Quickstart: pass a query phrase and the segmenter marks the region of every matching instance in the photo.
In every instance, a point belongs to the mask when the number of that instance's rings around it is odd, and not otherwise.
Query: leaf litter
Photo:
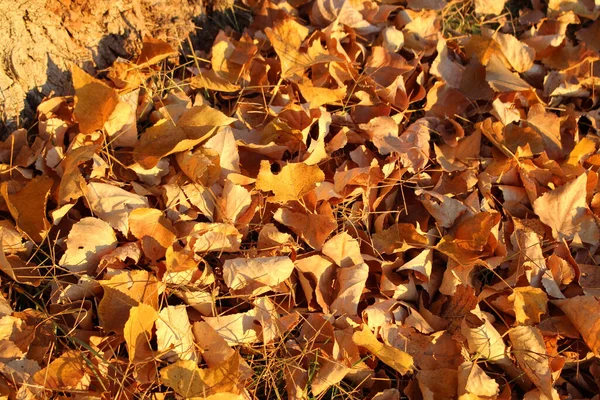
[[[7,399],[68,398],[82,399],[185,398],[230,399],[443,399],[585,399],[600,393],[600,250],[600,134],[600,7],[596,2],[438,1],[297,1],[245,0],[236,8],[253,16],[247,28],[222,26],[209,50],[181,54],[166,42],[146,36],[141,53],[131,61],[120,58],[98,77],[72,66],[75,96],[47,98],[38,108],[38,123],[28,131],[19,128],[0,144],[1,198],[0,395]]]

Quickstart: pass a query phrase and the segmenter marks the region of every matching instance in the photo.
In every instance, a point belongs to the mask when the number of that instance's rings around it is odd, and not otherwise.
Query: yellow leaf
[[[515,288],[512,294],[507,298],[514,303],[514,308],[517,324],[522,325],[533,325],[539,323],[541,315],[547,313],[547,306],[548,298],[545,292],[541,289],[529,286],[524,287],[519,287]]]
[[[363,347],[373,354],[383,362],[403,375],[412,372],[414,368],[414,361],[412,356],[394,347],[379,342],[376,337],[366,325],[362,331],[358,331],[354,332],[352,339],[356,345]]]
[[[170,120],[161,120],[155,125],[147,129],[142,135],[133,152],[133,159],[143,167],[147,169],[153,168],[161,158],[176,153],[186,151],[207,140],[215,133],[218,127],[225,126],[236,120],[206,105],[192,107],[181,116],[176,125]]]
[[[172,388],[176,393],[185,398],[204,398],[211,395],[221,393],[229,393],[231,399],[240,392],[239,385],[244,384],[240,379],[240,356],[236,353],[216,368],[198,368],[197,362],[188,360],[180,360],[164,368],[160,372],[162,383]]]
[[[91,133],[102,128],[114,110],[119,100],[117,92],[99,80],[95,79],[77,66],[73,66],[71,70],[74,89],[75,87],[75,108],[74,113],[76,118],[79,123],[79,129],[81,133]]]
[[[125,271],[113,276],[110,280],[99,281],[104,290],[104,294],[98,306],[98,314],[102,328],[107,332],[114,331],[121,334],[129,317],[130,310],[141,303],[146,304],[155,309],[158,309],[158,295],[162,290],[162,286],[154,276],[143,270],[137,270],[133,271]]]
[[[54,359],[47,367],[34,374],[31,379],[34,383],[50,390],[64,390],[73,389],[86,390],[90,382],[89,370],[87,366],[84,354],[78,351],[73,350],[63,354],[58,358]]]
[[[315,64],[333,61],[341,61],[337,57],[329,55],[323,47],[318,39],[312,42],[306,53],[300,51],[302,43],[310,31],[306,26],[302,25],[295,21],[292,17],[288,17],[277,22],[273,28],[265,28],[265,32],[280,59],[281,65],[281,77],[285,79],[288,78],[301,76],[305,69]]]
[[[132,234],[137,238],[141,240],[142,248],[146,256],[154,261],[164,257],[167,249],[173,242],[176,237],[172,223],[166,218],[165,218],[160,210],[149,208],[137,208],[129,214],[129,227]]]
[[[317,183],[324,181],[325,175],[317,165],[309,166],[303,163],[293,163],[285,165],[277,175],[272,174],[270,165],[268,161],[263,160],[260,165],[260,169],[256,183],[256,189],[264,191],[272,191],[275,195],[269,198],[270,201],[284,203],[295,200],[299,200],[306,194],[315,188]]]
[[[152,337],[152,331],[155,322],[158,317],[157,311],[152,307],[143,303],[131,308],[129,317],[124,327],[124,338],[127,344],[129,359],[131,362],[145,360],[152,357],[153,353],[150,344]]]
[[[304,99],[309,103],[309,108],[312,109],[317,108],[325,104],[339,104],[346,97],[346,87],[341,87],[336,89],[332,89],[323,87],[315,87],[310,80],[306,79],[302,84],[297,84]]]
[[[139,67],[146,67],[157,63],[171,56],[177,55],[177,51],[168,43],[162,40],[152,38],[146,35],[143,40],[143,45],[142,50],[135,62]]]

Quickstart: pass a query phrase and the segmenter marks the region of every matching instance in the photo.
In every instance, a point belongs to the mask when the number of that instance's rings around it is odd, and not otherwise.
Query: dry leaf
[[[268,161],[261,161],[260,168],[255,187],[259,190],[267,192],[271,191],[275,195],[269,198],[270,201],[284,203],[295,200],[299,200],[306,194],[315,188],[316,184],[324,180],[324,174],[318,166],[309,166],[303,163],[295,163],[285,165],[278,174],[272,174],[270,165]]]
[[[547,306],[548,298],[545,292],[540,289],[532,287],[516,287],[508,299],[513,302],[515,311],[517,324],[528,325],[534,325],[540,323],[540,315],[547,313]]]
[[[45,388],[51,390],[59,391],[76,389],[79,390],[86,390],[90,382],[90,374],[91,372],[84,361],[85,354],[78,351],[70,351],[63,354],[59,357],[55,359],[45,368],[35,373],[31,378],[32,382]]]
[[[85,133],[91,133],[102,128],[107,121],[114,110],[119,100],[116,91],[108,86],[104,83],[92,77],[77,66],[72,66],[71,71],[76,100],[74,113],[79,125],[80,132]]]
[[[142,304],[148,305],[155,309],[158,309],[158,294],[163,290],[158,281],[154,276],[143,270],[138,270],[134,271],[125,271],[114,276],[110,280],[99,281],[104,290],[104,294],[98,306],[98,315],[102,326],[104,330],[109,331],[122,332],[126,323],[129,318],[129,313],[132,308]]]
[[[160,355],[160,358],[171,362],[178,360],[189,360],[193,361],[197,360],[194,340],[189,319],[186,308],[186,306],[181,305],[179,306],[166,306],[159,312],[156,321],[157,349]]]
[[[322,248],[322,253],[330,258],[339,266],[344,268],[353,266],[364,262],[364,260],[360,250],[360,246],[358,241],[350,236],[347,232],[342,232],[333,237],[324,244]]]
[[[16,222],[17,229],[27,234],[30,239],[38,243],[44,240],[49,229],[50,225],[46,216],[46,206],[49,194],[53,184],[53,180],[45,176],[40,176],[30,181],[18,193],[10,193],[7,182],[4,182],[0,188],[1,193],[12,216]]]
[[[138,362],[150,359],[153,355],[151,341],[153,336],[152,332],[155,322],[158,318],[158,314],[155,308],[149,305],[141,303],[137,306],[131,308],[127,322],[125,323],[123,335],[127,344],[127,348],[130,362]]]
[[[86,192],[86,198],[93,213],[103,220],[109,223],[115,229],[119,230],[126,236],[129,232],[129,213],[134,209],[148,206],[148,201],[145,197],[132,193],[113,185],[96,182],[92,182],[88,184]]]
[[[385,344],[378,341],[376,337],[369,328],[364,327],[361,331],[354,332],[352,339],[355,344],[364,348],[374,355],[384,363],[386,364],[403,375],[407,374],[413,371],[414,367],[414,361],[412,356],[394,347]]]
[[[553,399],[553,381],[550,366],[550,362],[546,353],[543,337],[537,328],[528,326],[520,326],[510,330],[509,335],[512,345],[512,352],[518,363],[525,373],[544,395]]]
[[[368,264],[362,263],[349,267],[337,269],[337,282],[339,289],[335,298],[330,307],[334,315],[340,315],[353,316],[357,314],[357,308],[369,274],[369,269]]]
[[[186,151],[207,140],[216,132],[217,128],[232,123],[234,119],[211,107],[204,105],[194,107],[186,111],[175,124],[170,120],[162,120],[145,131],[136,145],[133,152],[133,159],[143,167],[149,169],[155,166],[161,158],[176,153]]]
[[[594,296],[577,296],[569,299],[561,300],[554,300],[553,303],[557,305],[565,314],[580,333],[585,342],[595,355],[600,354],[600,322],[594,317],[600,310],[600,304]]]
[[[103,257],[113,251],[117,246],[117,239],[112,227],[107,223],[96,218],[87,217],[74,224],[67,238],[67,250],[61,259],[59,264],[63,267],[72,272],[85,273],[93,273]]]
[[[254,296],[273,290],[277,291],[277,287],[284,281],[289,278],[294,268],[293,262],[287,257],[261,257],[259,258],[245,259],[241,258],[229,260],[226,260],[223,265],[223,278],[226,285],[237,293],[250,294]]]
[[[211,395],[216,394],[224,395],[223,400],[227,398],[237,398],[233,395],[239,393],[240,361],[239,363],[240,356],[236,353],[216,368],[198,368],[197,362],[190,360],[180,360],[175,363],[161,369],[160,373],[162,383],[174,389],[176,393],[184,398],[202,398],[213,399]]]
[[[141,245],[145,255],[154,261],[164,257],[167,249],[173,242],[176,237],[173,226],[170,221],[163,216],[160,210],[148,208],[137,208],[129,214],[129,228],[132,234],[137,238],[141,240]]]
[[[586,174],[582,174],[577,179],[549,192],[546,193],[534,201],[533,208],[535,212],[545,224],[552,228],[553,236],[557,241],[578,239],[586,243],[596,243],[600,237],[600,233],[595,220],[589,211],[586,201],[586,186],[587,178]]]

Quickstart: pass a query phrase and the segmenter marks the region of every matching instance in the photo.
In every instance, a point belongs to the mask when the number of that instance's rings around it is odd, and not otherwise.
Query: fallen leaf
[[[277,287],[284,281],[289,278],[294,268],[293,262],[287,257],[260,257],[248,259],[240,258],[225,261],[223,265],[223,279],[228,287],[238,293],[250,294],[254,296],[259,295],[272,290],[277,291]]]
[[[285,208],[278,209],[274,215],[274,219],[279,222],[288,227],[297,234],[310,246],[315,249],[320,249],[326,241],[328,236],[334,231],[337,226],[331,208],[328,203],[324,203],[317,211],[317,213],[306,213],[294,212]]]
[[[495,398],[499,393],[499,386],[497,382],[486,374],[476,363],[466,362],[461,364],[458,371],[458,389],[459,399],[478,398]]]
[[[197,362],[190,360],[180,360],[161,369],[160,374],[162,383],[172,388],[176,393],[184,398],[205,398],[209,399],[214,398],[210,395],[219,394],[224,395],[223,400],[226,398],[238,398],[233,395],[239,393],[240,364],[239,361],[240,357],[236,352],[217,368],[198,368]]]
[[[596,243],[600,237],[600,233],[596,221],[590,213],[586,200],[586,187],[587,177],[585,173],[574,180],[558,188],[544,194],[533,202],[533,208],[535,213],[539,216],[541,221],[552,229],[552,233],[555,239],[559,241],[566,240],[573,240],[576,236],[586,243]]]
[[[414,225],[406,223],[399,223],[373,235],[373,242],[375,250],[383,254],[392,254],[396,252],[403,252],[411,248],[427,246],[429,242],[425,236],[420,233]]]
[[[547,313],[547,306],[548,298],[545,292],[539,288],[529,287],[516,287],[508,299],[513,302],[515,311],[517,324],[524,325],[534,325],[540,323],[540,315]]]
[[[46,176],[39,176],[28,182],[21,190],[16,193],[10,193],[9,187],[7,182],[3,182],[0,190],[12,217],[16,222],[17,229],[25,233],[32,240],[38,243],[44,240],[50,227],[50,224],[46,216],[46,206],[50,191],[54,183],[52,179]]]
[[[353,342],[357,345],[364,348],[390,367],[397,371],[402,375],[406,375],[414,370],[414,361],[412,356],[394,347],[385,344],[378,341],[376,336],[371,331],[368,327],[363,327],[363,329],[355,332],[352,337]]]
[[[140,67],[145,67],[156,64],[166,58],[176,55],[177,53],[170,44],[162,40],[153,38],[149,36],[145,35],[143,41],[143,47],[135,62]]]
[[[153,336],[152,332],[155,322],[158,318],[158,314],[155,308],[149,305],[141,303],[137,306],[131,307],[128,319],[124,326],[124,330],[123,334],[126,342],[130,362],[138,362],[150,359],[153,355],[151,344]]]
[[[145,131],[134,148],[133,159],[143,167],[149,169],[155,166],[162,157],[181,152],[186,151],[207,140],[215,133],[218,127],[225,126],[236,120],[215,109],[205,105],[190,108],[184,113],[175,125],[171,120],[162,120]]]
[[[176,237],[173,226],[169,220],[165,218],[160,210],[149,208],[135,208],[129,215],[129,228],[132,234],[141,241],[141,245],[145,255],[155,262],[165,256],[166,250],[173,242]]]
[[[594,354],[600,354],[600,324],[596,318],[592,318],[600,311],[600,302],[593,296],[577,296],[569,299],[552,301],[552,303],[558,306],[565,314],[580,333],[585,342]]]
[[[116,91],[105,84],[101,81],[94,78],[85,72],[80,68],[74,65],[71,69],[71,73],[75,92],[75,107],[74,114],[79,124],[79,130],[83,133],[91,133],[101,129],[107,121],[114,110],[119,100]]]
[[[272,174],[270,165],[268,161],[261,161],[260,165],[260,169],[255,186],[259,190],[267,192],[272,191],[275,195],[269,198],[270,201],[284,203],[295,200],[299,200],[306,194],[315,188],[316,184],[324,180],[324,174],[318,166],[309,166],[303,163],[294,163],[285,165],[277,175]]]
[[[549,361],[544,343],[543,337],[537,328],[523,325],[514,328],[509,331],[509,335],[512,345],[512,352],[518,363],[525,373],[544,395],[553,399],[553,381]]]
[[[161,285],[155,277],[147,272],[142,270],[137,270],[133,271],[125,271],[114,276],[108,280],[99,281],[104,290],[104,294],[98,306],[98,315],[101,325],[105,331],[114,331],[121,334],[129,317],[130,310],[140,304],[145,304],[150,306],[155,309],[158,309],[158,296],[162,289]]]
[[[67,238],[67,250],[58,264],[72,272],[83,273],[93,273],[96,269],[101,259],[106,255],[113,251],[117,246],[117,239],[112,227],[107,223],[99,219],[91,217],[87,217],[74,224]]]
[[[364,262],[364,260],[360,250],[360,246],[358,241],[350,236],[347,232],[341,232],[327,241],[322,248],[322,253],[330,258],[339,266],[344,268],[353,266]]]
[[[335,298],[330,307],[334,315],[340,315],[353,316],[357,314],[357,310],[369,273],[369,268],[367,264],[363,263],[349,267],[337,269],[337,282],[339,289]]]
[[[156,322],[157,349],[160,355],[160,358],[171,362],[179,360],[187,360],[196,361],[197,357],[192,329],[189,319],[186,306],[181,305],[179,306],[165,306],[159,313]]]
[[[126,236],[129,232],[129,215],[132,210],[143,207],[148,207],[148,200],[144,197],[127,191],[116,186],[104,183],[95,182],[91,182],[87,185],[86,198],[93,213],[103,220],[109,223],[113,228],[118,230]]]
[[[78,351],[68,351],[52,361],[47,367],[35,373],[31,378],[32,382],[45,388],[51,390],[59,391],[76,389],[79,390],[87,390],[90,383],[90,371],[85,362],[85,355]]]

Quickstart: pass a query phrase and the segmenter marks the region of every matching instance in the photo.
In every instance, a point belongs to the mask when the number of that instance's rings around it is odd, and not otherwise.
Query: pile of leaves
[[[72,67],[75,96],[47,98],[39,107],[36,126],[15,131],[0,146],[0,263],[2,286],[0,301],[0,394],[9,400],[67,396],[74,399],[193,398],[220,399],[422,399],[585,399],[600,393],[600,256],[598,252],[600,205],[600,4],[592,1],[550,0],[548,4],[474,0],[463,1],[247,0],[241,7],[253,15],[247,28],[220,30],[210,51],[182,55],[165,42],[147,37],[142,52],[133,60],[120,59],[97,77]]]

